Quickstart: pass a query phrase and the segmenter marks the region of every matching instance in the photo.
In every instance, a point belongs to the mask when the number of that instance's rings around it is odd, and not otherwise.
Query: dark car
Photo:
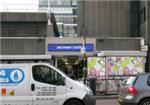
[[[121,85],[118,97],[118,102],[122,105],[150,105],[150,74],[138,74],[140,75],[133,76],[127,77],[129,78],[124,79]]]

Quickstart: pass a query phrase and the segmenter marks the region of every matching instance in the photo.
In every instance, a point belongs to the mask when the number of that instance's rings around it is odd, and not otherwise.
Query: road
[[[116,99],[97,99],[96,104],[97,105],[119,105]]]

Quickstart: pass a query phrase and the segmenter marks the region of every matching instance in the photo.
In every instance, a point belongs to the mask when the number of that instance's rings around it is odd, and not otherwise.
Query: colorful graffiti
[[[144,72],[145,64],[145,57],[89,57],[88,60],[88,77],[91,78],[96,78],[96,92],[98,93],[102,93],[113,94],[118,92],[119,90],[119,85],[123,79],[130,75],[136,75],[136,74]]]
[[[100,79],[105,78],[105,66],[106,68],[105,61],[105,57],[89,57],[88,60],[88,74],[89,78],[102,78]]]
[[[108,75],[134,75],[139,73],[144,72],[145,58],[143,57],[108,57],[107,60]]]
[[[107,92],[109,93],[118,92],[119,91],[119,87],[120,85],[118,84],[121,84],[121,80],[107,80]]]

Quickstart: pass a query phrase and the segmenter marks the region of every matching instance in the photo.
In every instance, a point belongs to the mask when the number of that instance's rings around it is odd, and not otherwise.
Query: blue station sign
[[[83,44],[48,44],[48,51],[81,51],[81,49],[83,46]],[[91,43],[89,43],[85,45],[87,53],[88,52],[90,52],[94,51],[94,45]]]

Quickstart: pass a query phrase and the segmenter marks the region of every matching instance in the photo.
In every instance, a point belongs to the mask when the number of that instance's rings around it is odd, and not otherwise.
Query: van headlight
[[[86,90],[87,94],[93,95],[93,93],[91,89],[89,87],[85,86],[84,89]]]

